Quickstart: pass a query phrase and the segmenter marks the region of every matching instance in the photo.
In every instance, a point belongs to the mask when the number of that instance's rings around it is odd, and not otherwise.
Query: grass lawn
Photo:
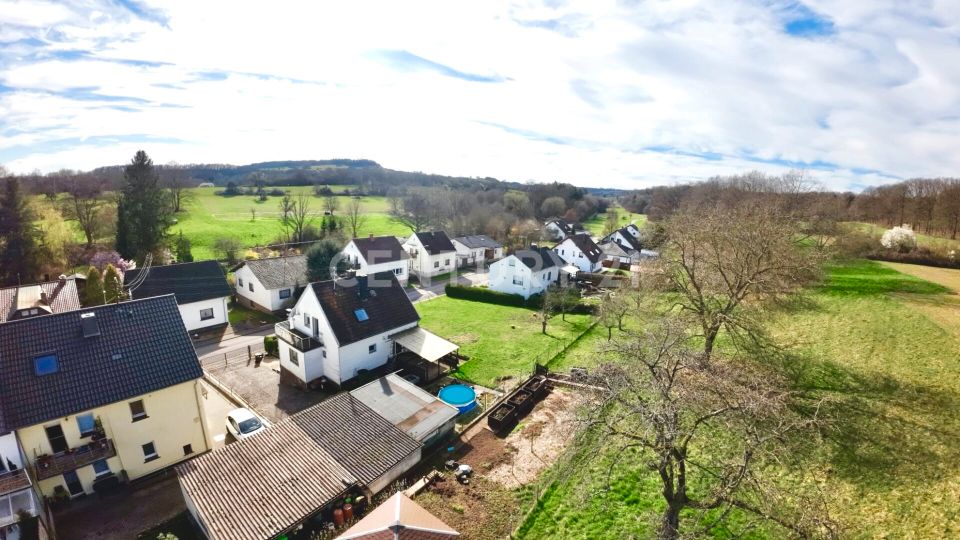
[[[803,302],[770,318],[772,335],[784,349],[783,359],[793,385],[810,396],[831,398],[826,410],[835,420],[824,433],[825,441],[794,457],[790,464],[764,472],[782,484],[806,491],[816,486],[823,492],[832,515],[844,524],[844,538],[943,538],[960,536],[960,368],[960,322],[954,296],[945,287],[901,273],[877,262],[859,261],[829,267],[827,282],[807,294]],[[556,478],[534,512],[518,531],[517,538],[603,538],[648,537],[653,529],[649,515],[661,509],[657,479],[641,467],[617,466],[607,492],[607,465],[617,459],[621,464],[640,463],[641,456],[605,450],[569,455],[573,462],[555,468]],[[552,366],[587,365],[596,357],[596,345],[607,336],[605,328],[594,328]],[[712,531],[714,537],[727,537],[739,531],[743,516],[735,515],[726,528]],[[753,529],[745,537],[774,538],[785,536],[780,529]],[[953,305],[952,317],[931,315],[928,305]]]
[[[228,315],[229,324],[232,326],[259,326],[263,323],[275,323],[281,321],[276,316],[256,310],[250,309],[244,306],[231,302],[229,306]]]
[[[421,317],[421,326],[459,345],[461,353],[470,357],[454,374],[458,378],[486,386],[496,386],[499,377],[531,374],[535,362],[544,362],[588,328],[591,322],[590,315],[567,315],[565,322],[558,315],[551,319],[546,335],[542,334],[536,311],[526,309],[451,298],[445,296],[415,305]]]
[[[620,226],[622,227],[627,225],[633,223],[641,227],[647,222],[647,216],[644,214],[631,213],[620,207],[615,207],[618,213]],[[598,214],[583,223],[585,229],[593,236],[601,236],[603,232],[606,214]]]
[[[928,248],[937,251],[943,251],[956,250],[960,249],[960,240],[953,240],[946,238],[918,233],[916,234],[918,246]],[[849,222],[858,230],[879,236],[883,234],[888,228],[876,224],[861,222]]]

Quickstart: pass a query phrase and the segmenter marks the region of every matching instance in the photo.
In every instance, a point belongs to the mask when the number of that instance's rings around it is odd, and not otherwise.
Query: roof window
[[[368,320],[370,318],[369,317],[365,309],[361,308],[354,311],[356,317],[359,322],[363,322]]]
[[[52,374],[59,371],[59,364],[58,357],[54,354],[43,354],[45,355],[38,356],[34,358],[34,366],[36,375],[40,376]]]

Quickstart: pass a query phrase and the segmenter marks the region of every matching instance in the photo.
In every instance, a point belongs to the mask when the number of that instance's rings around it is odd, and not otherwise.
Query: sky
[[[537,182],[560,181],[591,187],[639,188],[759,170],[774,174],[800,168],[829,189],[857,191],[911,177],[960,175],[960,0],[729,1],[725,0],[546,0],[297,2],[94,0],[58,2],[0,0],[0,164],[17,173],[91,168],[128,162],[136,150],[145,149],[157,163],[249,163],[273,160],[346,158],[371,159],[392,169]]]

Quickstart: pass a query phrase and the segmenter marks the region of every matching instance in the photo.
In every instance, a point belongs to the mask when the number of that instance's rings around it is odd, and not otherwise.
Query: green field
[[[918,233],[916,233],[918,247],[924,247],[936,251],[946,252],[950,250],[960,250],[960,240],[953,240],[946,238]],[[858,230],[880,237],[888,228],[876,224],[861,222],[850,222],[848,223]]]
[[[517,376],[531,373],[535,362],[543,363],[587,329],[592,321],[590,315],[567,315],[564,322],[559,315],[551,318],[546,335],[542,334],[536,311],[525,309],[444,297],[416,304],[422,326],[459,345],[461,354],[469,356],[470,360],[462,364],[454,375],[468,381],[490,387],[496,386],[499,378],[507,376]]]
[[[877,263],[863,261],[830,267],[825,284],[809,292],[804,301],[772,317],[772,335],[784,349],[783,360],[794,386],[812,397],[829,397],[827,413],[835,419],[824,432],[825,442],[811,446],[787,465],[764,472],[782,484],[806,491],[817,485],[825,496],[832,516],[844,524],[844,538],[943,538],[960,536],[960,313],[957,297],[942,286],[900,273]],[[658,481],[644,469],[628,465],[640,462],[640,456],[598,451],[568,455],[573,461],[554,467],[555,480],[535,511],[518,531],[517,538],[639,538],[651,535],[651,514],[661,510]],[[557,366],[589,364],[597,360],[596,345],[605,339],[606,329],[596,328],[556,362]],[[773,538],[785,536],[782,529],[752,529],[745,537]],[[727,528],[712,531],[714,537],[729,537],[744,519],[736,513]],[[607,465],[618,461],[607,492]]]
[[[625,226],[632,223],[642,227],[647,221],[647,216],[644,214],[630,213],[620,207],[615,207],[618,213],[620,226]],[[602,236],[606,218],[606,214],[598,214],[583,222],[584,227],[592,236]]]
[[[271,197],[261,203],[255,196],[245,195],[226,197],[213,193],[223,188],[196,188],[191,190],[192,199],[187,206],[187,210],[176,216],[178,221],[170,230],[171,235],[177,235],[181,231],[191,241],[193,254],[196,260],[217,258],[212,246],[218,238],[231,237],[238,239],[246,248],[273,243],[280,236],[281,230],[279,219],[279,197]],[[388,203],[384,197],[363,197],[363,212],[367,215],[367,222],[361,231],[361,235],[371,234],[380,235],[408,235],[410,230],[398,223],[388,215]],[[323,214],[323,197],[313,197],[311,210]],[[290,193],[312,193],[312,187],[283,187]],[[342,214],[351,198],[339,195],[340,209],[334,214]],[[335,191],[345,186],[330,186]]]

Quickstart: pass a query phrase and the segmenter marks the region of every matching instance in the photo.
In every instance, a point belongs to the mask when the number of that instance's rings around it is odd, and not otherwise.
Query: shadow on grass
[[[826,281],[820,288],[820,292],[832,295],[852,296],[861,297],[892,293],[932,294],[951,293],[951,290],[943,286],[901,273],[873,261],[859,260],[831,265],[828,269],[828,277]]]

